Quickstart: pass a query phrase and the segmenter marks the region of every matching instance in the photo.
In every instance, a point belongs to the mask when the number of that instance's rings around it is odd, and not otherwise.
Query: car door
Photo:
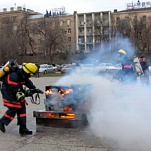
[[[48,73],[52,72],[51,65],[47,65],[47,69]]]

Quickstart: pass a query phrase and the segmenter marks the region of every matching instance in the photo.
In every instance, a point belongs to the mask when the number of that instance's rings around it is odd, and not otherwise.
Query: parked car
[[[121,68],[120,65],[115,65],[111,63],[100,63],[99,65],[95,67],[96,72],[105,72],[103,71],[107,72],[115,70],[119,70]]]
[[[116,64],[115,67],[116,70],[122,70],[122,66],[119,62],[119,64]]]
[[[55,64],[55,67],[57,67],[57,71],[61,71],[61,65]]]
[[[55,73],[57,71],[57,67],[52,66],[54,65],[45,64],[41,64],[39,69],[39,73],[47,74],[48,73]]]
[[[74,70],[76,66],[71,64],[67,64],[63,66],[61,70],[61,73],[65,73],[69,74],[70,73]]]
[[[92,72],[94,71],[94,65],[92,64],[81,64],[79,68],[79,71],[83,73]]]

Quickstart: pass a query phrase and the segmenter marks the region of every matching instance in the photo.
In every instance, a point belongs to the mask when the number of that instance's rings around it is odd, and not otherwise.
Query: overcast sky
[[[11,8],[9,7],[25,6],[27,10],[28,9],[31,9],[35,11],[35,12],[39,12],[43,14],[45,14],[47,8],[48,11],[53,9],[54,8],[61,8],[62,6],[65,7],[66,12],[69,13],[73,14],[74,11],[77,11],[78,13],[91,12],[103,11],[107,11],[109,10],[113,12],[114,9],[122,10],[126,9],[126,4],[132,2],[132,0],[53,0],[55,1],[49,0],[0,0],[0,10],[2,13],[3,9],[3,8],[7,8],[8,11]],[[137,2],[137,0],[136,1],[133,2]]]

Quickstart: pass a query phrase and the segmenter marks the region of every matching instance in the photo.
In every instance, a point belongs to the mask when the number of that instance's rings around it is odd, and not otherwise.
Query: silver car
[[[99,65],[95,67],[95,70],[98,72],[102,72],[103,71],[107,72],[115,70],[118,70],[120,67],[117,68],[116,66],[111,63],[100,63]]]
[[[52,66],[54,65],[45,64],[41,64],[39,69],[39,73],[47,74],[48,73],[55,73],[57,71],[57,67]]]

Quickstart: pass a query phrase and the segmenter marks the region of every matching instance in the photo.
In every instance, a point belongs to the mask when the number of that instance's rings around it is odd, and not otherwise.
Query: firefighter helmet
[[[22,68],[25,73],[30,74],[31,77],[35,75],[35,74],[38,70],[37,66],[33,63],[23,63]]]
[[[118,52],[123,54],[126,55],[126,51],[122,49],[121,48]]]

